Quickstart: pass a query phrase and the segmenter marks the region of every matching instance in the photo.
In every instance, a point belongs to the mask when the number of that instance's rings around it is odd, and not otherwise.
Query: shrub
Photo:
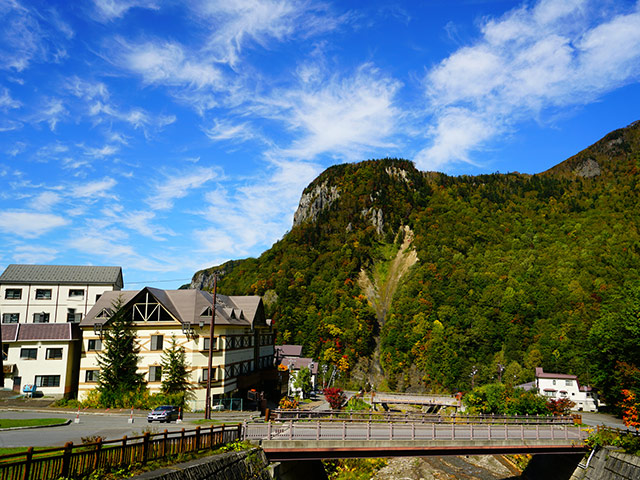
[[[323,391],[326,401],[328,402],[332,409],[340,409],[343,405],[345,403],[346,397],[344,393],[341,388],[335,387],[325,388]]]
[[[567,398],[561,398],[556,400],[555,399],[551,399],[547,401],[546,406],[547,410],[553,415],[566,415],[570,414],[571,408],[575,406],[574,402]]]

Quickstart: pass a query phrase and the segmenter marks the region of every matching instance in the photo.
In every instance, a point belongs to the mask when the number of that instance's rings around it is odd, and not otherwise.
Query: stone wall
[[[196,460],[144,473],[133,478],[141,480],[203,480],[207,479],[226,480],[272,480],[268,461],[262,449],[254,449],[249,451],[230,452],[218,455],[204,457]]]
[[[615,451],[613,447],[598,449],[589,460],[589,455],[586,456],[572,475],[570,480],[633,480],[640,479],[640,457]]]

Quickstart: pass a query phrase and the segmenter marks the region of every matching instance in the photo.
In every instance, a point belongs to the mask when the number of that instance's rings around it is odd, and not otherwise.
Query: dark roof
[[[122,288],[123,284],[122,271],[121,267],[111,266],[75,266],[53,265],[38,265],[10,264],[0,276],[0,284],[69,284],[80,285],[87,284],[91,285],[100,284],[109,284],[113,285],[117,288]]]
[[[303,368],[310,368],[310,372],[313,374],[318,374],[318,362],[314,362],[312,358],[300,357],[286,357],[281,361],[281,365],[287,366],[291,370],[299,370]]]
[[[76,340],[80,338],[80,334],[79,329],[76,324],[70,323],[18,323],[16,324],[3,324],[2,329],[2,338],[3,342],[35,341],[51,340]]]
[[[119,298],[124,307],[133,302],[142,294],[148,293],[159,303],[178,321],[185,323],[197,324],[202,321],[208,325],[210,317],[210,309],[212,302],[212,293],[194,289],[172,290],[165,290],[149,287],[137,291],[106,291],[89,311],[80,323],[81,327],[90,327],[97,323],[105,323],[105,319],[97,316],[104,310],[112,308],[113,303]],[[267,326],[261,296],[228,296],[217,294],[216,299],[216,313],[215,324],[220,325],[235,325],[243,327],[250,327],[260,325]],[[202,314],[208,312],[207,316]]]
[[[536,378],[559,379],[564,379],[577,380],[577,375],[566,374],[554,373],[544,372],[540,366],[535,369],[535,374]]]
[[[282,357],[301,357],[303,347],[299,345],[276,345],[275,348],[276,354]]]

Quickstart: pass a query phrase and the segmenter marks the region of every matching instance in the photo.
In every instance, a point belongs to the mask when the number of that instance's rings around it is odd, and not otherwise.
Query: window
[[[150,350],[162,350],[163,348],[163,336],[161,335],[152,335],[151,338],[151,343]]]
[[[93,383],[98,382],[99,370],[87,370],[86,373],[85,378],[85,382],[89,383]]]
[[[201,370],[201,381],[202,383],[207,382],[208,376],[208,370],[209,369],[205,368]],[[212,370],[212,382],[216,382],[216,375],[217,367],[212,367],[211,372]]]
[[[69,292],[69,298],[79,299],[83,299],[84,297],[84,289],[70,289]]]
[[[52,290],[50,289],[36,289],[36,293],[35,298],[41,300],[50,300],[52,296]]]
[[[565,383],[566,386],[572,386],[572,380],[566,380]]]
[[[22,359],[29,360],[36,360],[37,358],[37,348],[21,348],[20,354],[20,358]]]
[[[102,294],[96,294],[95,301],[96,302],[101,298]]]
[[[77,313],[76,314],[76,309],[72,308],[68,308],[67,317],[67,321],[70,322],[76,323],[80,322],[82,315],[83,314]]]
[[[208,337],[204,337],[203,340],[203,350],[205,350],[205,351],[209,350],[210,340],[210,338]],[[214,351],[217,350],[217,338],[219,337],[214,337],[213,342],[213,349]]]
[[[87,349],[91,351],[101,351],[102,347],[102,344],[101,339],[89,339],[88,341],[88,345]]]
[[[35,375],[35,385],[38,387],[60,387],[60,375],[41,375],[43,376]]]
[[[48,313],[43,312],[41,313],[34,313],[33,318],[33,322],[36,323],[49,323],[50,314]]]
[[[552,381],[553,386],[554,385],[556,385],[556,381],[554,378]]]
[[[149,381],[152,382],[160,382],[162,377],[162,367],[160,366],[150,366],[149,369]]]
[[[47,359],[51,359],[58,360],[63,358],[63,349],[61,348],[47,348],[45,358]]]
[[[20,300],[21,298],[22,289],[6,289],[5,294],[5,299],[7,299]]]
[[[2,323],[18,323],[19,321],[19,313],[4,313],[2,316]]]

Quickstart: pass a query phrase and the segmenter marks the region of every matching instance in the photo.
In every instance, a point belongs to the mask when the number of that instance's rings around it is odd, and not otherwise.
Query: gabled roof
[[[104,310],[111,308],[115,301],[119,298],[125,308],[130,307],[144,294],[148,293],[180,322],[196,324],[204,320],[208,323],[208,316],[201,315],[212,305],[212,294],[205,291],[191,289],[175,290],[164,290],[150,287],[146,287],[138,291],[111,291],[105,292],[90,310],[80,323],[81,327],[90,327],[97,323],[105,323],[105,319],[97,316]],[[216,302],[216,314],[215,323],[219,325],[234,325],[250,327],[257,325],[266,325],[262,301],[259,296],[249,296],[249,297],[217,295]]]
[[[15,324],[5,324],[2,328],[2,342],[38,341],[53,340],[76,340],[80,338],[79,331],[75,323],[19,323]]]
[[[300,345],[276,345],[275,348],[276,355],[280,357],[301,357],[303,347]]]
[[[303,368],[309,368],[312,374],[318,374],[318,362],[314,362],[312,358],[300,357],[286,357],[281,361],[281,365],[287,366],[291,370],[299,370]]]
[[[0,284],[61,284],[84,285],[113,285],[120,290],[123,286],[122,268],[115,266],[75,266],[53,265],[38,265],[10,264],[0,276]]]
[[[554,373],[544,372],[541,367],[536,367],[535,374],[536,378],[555,379],[577,380],[577,375],[566,374]]]

